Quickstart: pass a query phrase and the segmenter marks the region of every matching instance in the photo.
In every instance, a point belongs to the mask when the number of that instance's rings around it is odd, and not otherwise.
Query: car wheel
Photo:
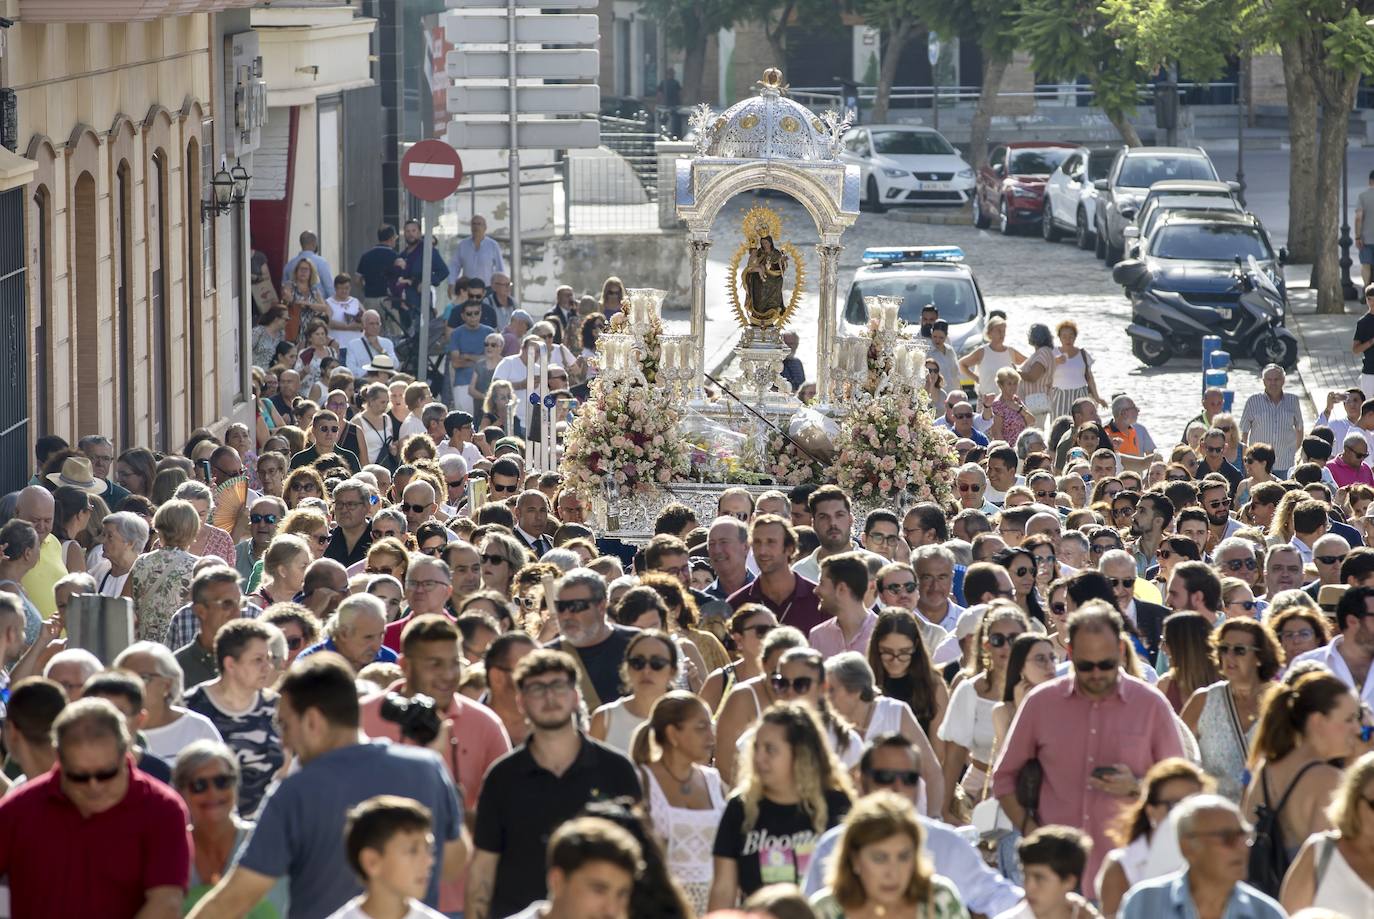
[[[866,189],[866,197],[870,210],[876,213],[883,213],[886,209],[882,201],[880,193],[875,177],[870,175],[867,182]]]
[[[1001,234],[1005,236],[1011,235],[1015,229],[1009,218],[1008,206],[1005,198],[1002,198],[999,203],[998,220],[998,229]]]
[[[1105,243],[1105,252],[1104,261],[1107,267],[1113,267],[1122,260],[1124,254],[1122,247],[1114,246],[1109,241]]]
[[[1051,203],[1047,196],[1043,207],[1041,223],[1042,238],[1047,242],[1053,243],[1059,240],[1061,233],[1055,223]]]
[[[1291,339],[1283,338],[1271,333],[1262,336],[1255,344],[1253,350],[1253,356],[1259,365],[1263,367],[1269,364],[1278,364],[1287,372],[1291,372],[1297,365],[1297,352],[1296,343]]]
[[[1094,253],[1096,258],[1105,261],[1107,255],[1106,250],[1105,235],[1100,228],[1095,228],[1094,235]]]
[[[972,222],[975,228],[980,229],[987,229],[989,225],[989,220],[983,211],[980,196],[975,188],[973,195],[972,208]]]
[[[1167,342],[1159,343],[1139,339],[1135,339],[1132,346],[1133,354],[1143,363],[1148,366],[1155,367],[1165,364],[1172,358],[1173,352]]]
[[[1079,207],[1075,224],[1075,240],[1079,249],[1084,250],[1094,249],[1094,236],[1088,224],[1086,213],[1083,209]]]

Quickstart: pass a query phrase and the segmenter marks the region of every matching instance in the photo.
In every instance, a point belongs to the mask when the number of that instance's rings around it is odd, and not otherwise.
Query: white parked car
[[[848,132],[843,138],[840,161],[860,167],[863,205],[875,211],[883,211],[888,205],[911,204],[963,205],[970,200],[974,186],[974,171],[954,147],[935,129],[907,125],[864,125]]]
[[[1042,234],[1046,241],[1052,242],[1064,235],[1072,235],[1080,249],[1092,249],[1094,242],[1094,221],[1096,212],[1094,180],[1106,178],[1119,147],[1095,148],[1079,147],[1051,175],[1046,185]]]

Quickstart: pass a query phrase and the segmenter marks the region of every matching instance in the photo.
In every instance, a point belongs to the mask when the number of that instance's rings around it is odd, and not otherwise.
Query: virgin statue
[[[787,256],[775,247],[771,236],[764,235],[759,238],[758,247],[751,252],[741,278],[746,293],[744,308],[752,326],[763,328],[775,327],[781,322],[785,309],[783,290],[783,275],[788,263]]]

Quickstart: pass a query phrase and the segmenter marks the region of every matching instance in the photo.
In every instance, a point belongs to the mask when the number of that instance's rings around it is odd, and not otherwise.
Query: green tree
[[[741,19],[741,7],[731,0],[644,0],[642,7],[646,15],[658,22],[670,44],[683,50],[682,96],[684,103],[693,104],[704,99],[704,76],[708,40],[720,30],[731,27]]]
[[[1138,146],[1143,142],[1128,119],[1137,107],[1139,82],[1148,75],[1136,62],[1134,52],[1126,46],[1121,36],[1109,30],[1111,22],[1099,6],[1098,0],[1023,0],[1017,22],[1022,46],[1030,53],[1037,73],[1067,81],[1085,75],[1089,80],[1098,105],[1127,145]]]
[[[863,16],[866,25],[880,30],[881,42],[877,84],[871,120],[879,124],[887,119],[892,88],[902,55],[910,41],[922,28],[922,0],[857,0],[853,8]]]
[[[833,0],[745,0],[738,5],[739,19],[756,21],[761,24],[774,58],[774,66],[785,70],[787,65],[786,44],[787,28],[797,22],[804,22],[812,25],[833,22],[838,25],[839,5]]]

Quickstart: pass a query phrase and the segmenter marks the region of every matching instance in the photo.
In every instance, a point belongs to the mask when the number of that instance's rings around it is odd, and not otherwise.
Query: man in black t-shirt
[[[1366,399],[1374,399],[1374,283],[1364,288],[1364,297],[1368,310],[1358,321],[1355,327],[1352,348],[1353,353],[1363,356],[1359,385]]]
[[[612,624],[607,617],[607,593],[604,579],[595,570],[579,568],[570,571],[555,583],[554,603],[560,634],[547,647],[575,654],[582,671],[579,683],[589,711],[620,697],[620,668],[626,647],[639,629]]]
[[[380,309],[383,299],[389,295],[390,284],[400,276],[401,269],[397,264],[398,255],[396,251],[397,233],[391,224],[383,224],[378,231],[378,244],[364,253],[360,258],[357,267],[357,273],[363,277],[363,302],[367,309]]]

